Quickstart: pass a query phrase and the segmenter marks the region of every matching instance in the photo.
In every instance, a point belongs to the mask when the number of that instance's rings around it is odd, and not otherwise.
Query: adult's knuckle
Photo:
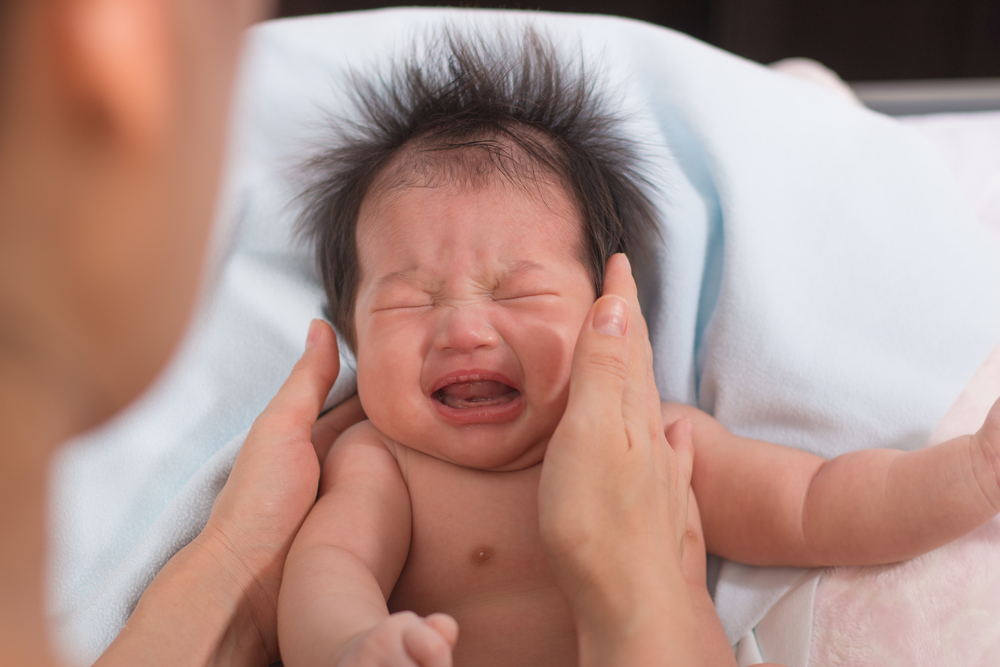
[[[648,327],[646,320],[640,309],[636,314],[637,322],[639,329],[642,334],[644,338],[648,340],[648,336],[649,332]]]
[[[300,361],[292,369],[289,374],[288,381],[291,385],[306,384],[312,383],[318,380],[317,372],[310,366]]]
[[[252,427],[251,435],[255,437],[265,437],[271,440],[290,440],[305,436],[311,437],[311,433],[306,431],[306,426],[311,430],[311,425],[302,424],[291,415],[284,411],[269,411],[260,415]]]
[[[586,359],[587,365],[596,370],[624,380],[627,375],[627,363],[621,355],[609,350],[602,350],[598,349],[590,352]]]

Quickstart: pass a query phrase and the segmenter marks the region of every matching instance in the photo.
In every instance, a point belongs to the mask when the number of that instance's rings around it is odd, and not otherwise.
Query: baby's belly
[[[485,592],[472,598],[435,605],[435,610],[452,615],[459,624],[460,634],[454,655],[454,666],[459,667],[543,667],[576,666],[577,652],[575,629],[568,607],[560,591],[553,585],[530,590],[520,589],[512,592],[496,591]],[[420,604],[406,606],[420,613],[428,613],[430,609],[419,609]]]
[[[408,558],[389,599],[389,611],[411,610],[423,616],[440,611],[454,616],[459,625],[459,640],[454,654],[456,667],[555,667],[576,665],[577,655],[575,628],[567,603],[555,583],[539,536],[537,499],[540,465],[514,472],[497,473],[470,470],[415,453],[409,457],[406,476],[410,497],[412,525]]]

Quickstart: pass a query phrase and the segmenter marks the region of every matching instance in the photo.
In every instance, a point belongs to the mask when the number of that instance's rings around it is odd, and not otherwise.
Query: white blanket
[[[77,663],[93,659],[116,634],[144,587],[166,559],[200,529],[249,424],[278,386],[300,353],[309,319],[319,314],[322,300],[309,250],[290,243],[292,168],[323,133],[325,113],[337,111],[344,68],[403,50],[430,24],[530,20],[603,62],[632,119],[630,130],[646,147],[660,188],[651,195],[661,213],[665,246],[656,249],[658,269],[644,278],[644,306],[651,325],[658,385],[664,399],[698,404],[739,434],[780,442],[829,456],[864,446],[919,447],[1000,337],[1000,241],[976,223],[938,155],[914,132],[805,82],[794,81],[669,30],[615,18],[454,10],[387,10],[272,22],[253,29],[238,92],[230,165],[220,221],[235,231],[184,348],[157,386],[115,422],[73,443],[59,455],[52,474],[51,614],[64,652]],[[716,590],[717,605],[731,640],[741,637],[799,574],[794,570],[765,570],[725,563]],[[349,359],[335,396],[352,390]]]

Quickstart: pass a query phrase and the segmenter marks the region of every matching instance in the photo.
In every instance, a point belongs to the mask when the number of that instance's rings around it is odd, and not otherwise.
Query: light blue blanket
[[[811,84],[795,81],[671,31],[631,21],[600,17],[449,10],[388,10],[268,23],[253,30],[238,92],[231,154],[211,281],[186,345],[157,385],[119,420],[65,448],[54,465],[50,605],[60,644],[74,662],[94,659],[119,630],[142,590],[166,559],[200,530],[249,424],[280,384],[301,350],[309,320],[323,304],[309,250],[290,242],[292,169],[324,133],[324,113],[339,110],[343,69],[402,51],[430,24],[530,20],[604,64],[607,79],[621,95],[633,135],[649,154],[665,244],[656,250],[658,269],[644,277],[645,309],[651,325],[658,385],[664,399],[698,404],[737,433],[795,446],[827,456],[869,446],[918,447],[1000,337],[1000,241],[973,220],[939,158],[920,137],[886,117],[865,111]],[[756,623],[795,577],[797,570],[766,570],[725,563],[715,597],[729,636],[734,641]],[[353,390],[349,359],[331,402]]]

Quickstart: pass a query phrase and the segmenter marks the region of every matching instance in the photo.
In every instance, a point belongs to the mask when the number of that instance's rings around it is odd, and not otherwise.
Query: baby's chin
[[[465,467],[488,471],[507,472],[526,469],[542,462],[551,432],[537,433],[533,429],[513,428],[509,425],[485,424],[475,424],[458,427],[450,425],[435,429],[423,437],[410,437],[411,442],[406,442],[407,436],[401,433],[401,438],[394,438],[398,443],[433,457]]]
[[[399,444],[438,459],[469,468],[488,471],[508,472],[530,468],[542,462],[548,443],[565,406],[530,399],[516,390],[509,400],[488,401],[486,405],[472,400],[464,410],[460,402],[449,400],[450,405],[440,405],[440,399],[425,394],[417,400],[399,395],[395,401],[382,400],[368,409],[364,395],[362,401],[371,422],[382,434]],[[456,418],[455,412],[466,413]],[[389,409],[387,405],[396,405],[395,409]]]

